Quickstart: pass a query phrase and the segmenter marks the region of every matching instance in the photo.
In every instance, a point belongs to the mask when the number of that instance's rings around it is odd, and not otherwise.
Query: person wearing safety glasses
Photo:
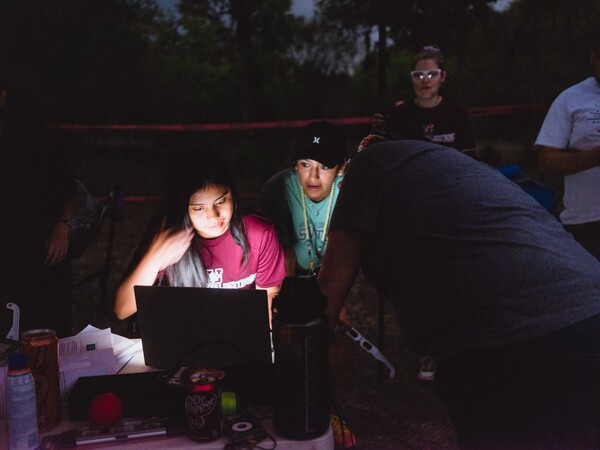
[[[426,46],[413,59],[412,70],[410,74],[415,94],[414,101],[397,101],[387,121],[379,113],[374,116],[374,127],[385,127],[386,131],[400,137],[422,140],[426,140],[457,149],[471,156],[476,157],[475,146],[470,119],[465,108],[447,96],[440,95],[440,89],[446,78],[446,72],[443,54],[437,46]],[[428,356],[422,356],[417,378],[422,381],[429,382],[433,381],[435,377],[435,360]]]
[[[416,139],[424,139],[454,148],[474,156],[475,143],[470,120],[466,109],[448,96],[440,94],[440,89],[447,76],[443,55],[437,46],[426,46],[414,57],[410,74],[415,95],[415,99],[408,101],[396,101],[387,121],[379,114],[374,115],[374,126],[384,125],[388,131],[402,137]]]

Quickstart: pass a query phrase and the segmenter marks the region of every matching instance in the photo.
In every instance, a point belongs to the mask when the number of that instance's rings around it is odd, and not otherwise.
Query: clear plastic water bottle
[[[38,419],[37,417],[35,383],[27,362],[26,356],[18,351],[9,355],[9,362],[6,389],[7,412],[8,422],[9,446],[9,450],[33,450],[39,448]]]
[[[312,439],[325,433],[329,427],[328,338],[328,322],[325,312],[326,298],[320,291],[315,277],[286,277],[278,295],[273,302],[273,337],[275,358],[274,408],[273,412],[274,426],[277,433],[283,437],[300,440]]]

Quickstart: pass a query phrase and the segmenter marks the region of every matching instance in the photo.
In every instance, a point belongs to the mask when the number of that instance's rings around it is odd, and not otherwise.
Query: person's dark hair
[[[193,155],[179,158],[172,167],[169,183],[168,202],[168,207],[166,215],[166,228],[173,227],[177,229],[191,229],[192,225],[189,217],[188,210],[190,196],[196,192],[209,186],[220,186],[230,188],[233,204],[233,213],[229,226],[233,240],[243,249],[243,264],[247,264],[249,257],[249,246],[246,236],[243,218],[246,210],[239,198],[239,193],[224,161],[216,155],[195,151]],[[179,262],[170,266],[165,270],[171,286],[203,287],[207,285],[208,278],[198,247],[203,245],[203,239],[196,233],[192,243]]]
[[[414,56],[412,64],[412,70],[415,70],[416,65],[419,61],[431,59],[435,61],[437,65],[441,70],[445,70],[445,66],[444,57],[439,48],[435,45],[429,45],[423,47],[421,51]]]

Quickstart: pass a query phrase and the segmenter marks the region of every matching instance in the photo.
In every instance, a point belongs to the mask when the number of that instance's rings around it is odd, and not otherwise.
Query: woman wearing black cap
[[[339,128],[331,122],[322,121],[311,123],[302,129],[300,139],[294,153],[294,162],[292,166],[276,174],[265,183],[260,196],[259,207],[275,224],[279,239],[284,249],[287,275],[315,274],[319,269],[327,244],[327,235],[330,217],[337,198],[345,164],[345,140]]]
[[[299,275],[316,275],[320,268],[327,245],[329,224],[343,178],[346,163],[345,138],[338,126],[327,121],[311,122],[302,129],[298,144],[295,149],[292,166],[277,173],[266,182],[262,189],[259,201],[259,208],[274,222],[279,239],[284,249],[286,274],[290,276]],[[337,385],[342,375],[342,367],[344,354],[341,337],[350,326],[346,318],[346,312],[343,308],[339,317],[340,325],[336,331],[336,336],[329,351],[329,364],[332,387]],[[331,416],[331,420],[336,448],[349,448],[356,443],[356,438],[347,425],[334,411]]]

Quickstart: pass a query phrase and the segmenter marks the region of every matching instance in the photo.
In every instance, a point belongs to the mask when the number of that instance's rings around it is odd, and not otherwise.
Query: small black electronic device
[[[271,438],[269,434],[264,429],[258,419],[247,412],[229,415],[223,417],[223,429],[225,434],[231,439],[231,443],[226,446],[226,450],[253,448],[260,442],[267,438]]]

